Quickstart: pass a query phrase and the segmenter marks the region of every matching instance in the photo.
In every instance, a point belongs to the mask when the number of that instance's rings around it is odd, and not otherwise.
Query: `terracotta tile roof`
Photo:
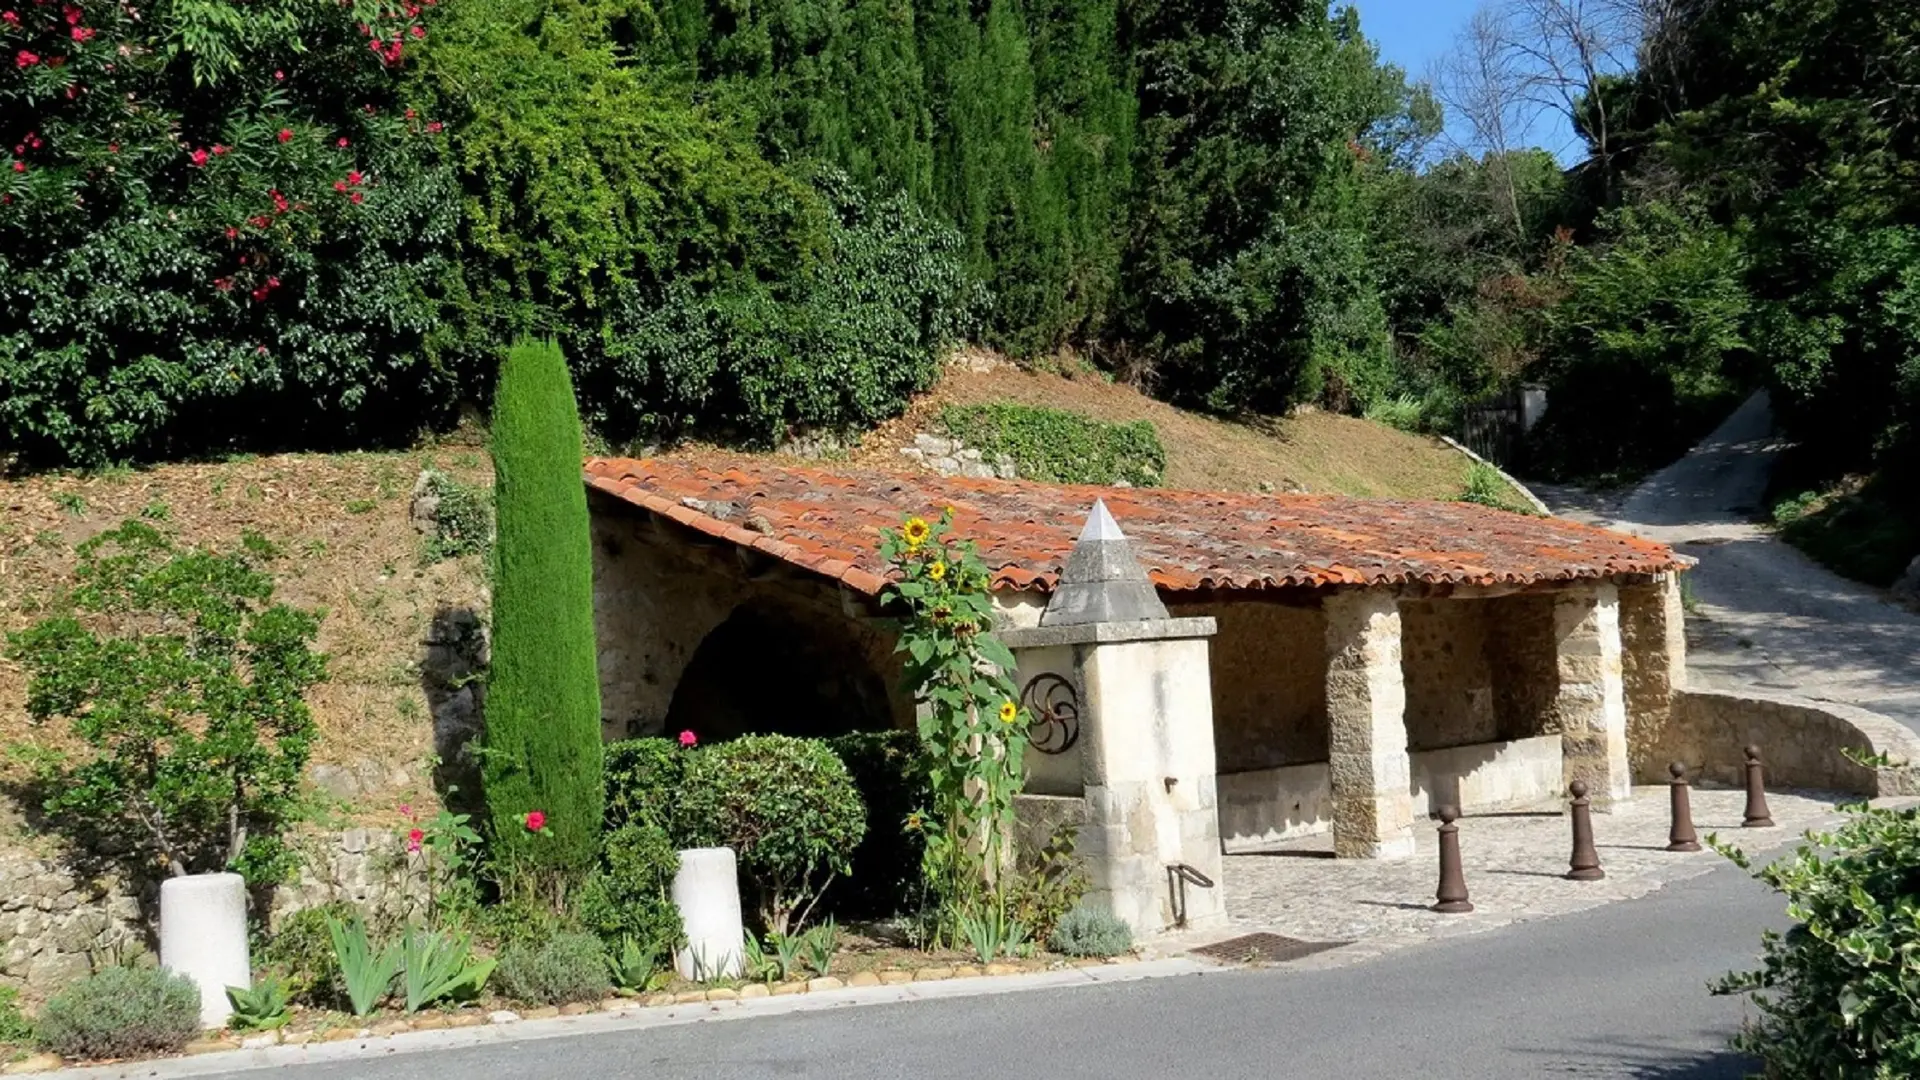
[[[1692,564],[1665,545],[1561,520],[1533,518],[1470,504],[1366,499],[1315,495],[1262,495],[1043,485],[1035,483],[814,470],[749,461],[722,468],[667,460],[590,459],[584,468],[589,486],[705,533],[756,549],[873,595],[885,584],[877,550],[880,530],[912,514],[930,514],[954,505],[958,534],[975,540],[1000,589],[1050,591],[1096,497],[1105,499],[1158,586],[1167,591],[1424,583],[1490,585],[1564,581],[1667,571]]]

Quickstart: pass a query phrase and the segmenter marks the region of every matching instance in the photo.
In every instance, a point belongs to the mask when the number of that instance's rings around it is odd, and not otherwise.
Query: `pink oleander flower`
[[[697,743],[697,736],[690,730],[683,730],[678,737],[679,744],[684,747],[693,748]]]
[[[545,813],[539,810],[533,810],[526,815],[525,823],[528,830],[536,833],[541,831],[545,828],[547,820]]]

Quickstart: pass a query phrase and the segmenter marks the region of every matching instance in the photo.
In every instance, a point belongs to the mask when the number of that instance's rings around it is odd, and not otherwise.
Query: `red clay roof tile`
[[[912,514],[935,514],[949,504],[957,510],[956,533],[975,540],[999,590],[1052,589],[1095,498],[1104,498],[1159,587],[1169,591],[1422,583],[1476,585],[1525,584],[1671,571],[1691,564],[1665,545],[1557,519],[1539,519],[1469,504],[1301,495],[1263,495],[1111,488],[815,470],[752,462],[722,470],[665,460],[590,459],[584,468],[588,486],[717,537],[757,549],[872,595],[886,584],[877,549],[881,531]],[[771,533],[746,528],[750,516]]]

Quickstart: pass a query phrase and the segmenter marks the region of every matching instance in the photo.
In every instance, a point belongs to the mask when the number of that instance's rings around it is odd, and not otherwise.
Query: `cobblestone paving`
[[[1709,848],[1697,853],[1666,853],[1670,821],[1667,789],[1645,786],[1611,814],[1593,814],[1596,845],[1606,877],[1589,883],[1565,880],[1571,848],[1570,819],[1563,813],[1473,816],[1459,822],[1464,873],[1475,912],[1449,915],[1431,912],[1438,872],[1436,821],[1418,824],[1418,851],[1411,860],[1333,860],[1329,836],[1312,837],[1275,847],[1271,853],[1227,856],[1224,878],[1231,929],[1169,936],[1151,942],[1149,952],[1164,956],[1257,930],[1313,941],[1351,941],[1355,944],[1287,964],[1292,968],[1339,966],[1404,946],[1572,912],[1644,895],[1668,883],[1706,873],[1726,861]],[[1769,793],[1775,828],[1742,829],[1743,792],[1695,789],[1692,793],[1693,820],[1703,842],[1710,832],[1752,853],[1783,850],[1798,842],[1805,832],[1838,822],[1840,795]]]

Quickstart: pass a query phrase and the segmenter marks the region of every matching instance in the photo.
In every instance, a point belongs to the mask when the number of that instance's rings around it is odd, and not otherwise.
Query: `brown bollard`
[[[1766,799],[1764,783],[1764,766],[1760,759],[1760,749],[1753,744],[1745,748],[1746,766],[1746,802],[1743,827],[1751,828],[1770,827],[1774,825]]]
[[[1697,852],[1702,850],[1691,820],[1690,803],[1690,786],[1685,778],[1685,766],[1679,762],[1670,763],[1669,771],[1672,778],[1670,785],[1672,822],[1669,843],[1664,850],[1671,852]]]
[[[1570,788],[1572,799],[1571,811],[1573,842],[1569,871],[1564,875],[1568,880],[1585,881],[1597,880],[1605,878],[1594,843],[1589,795],[1586,782],[1575,780]]]
[[[1440,875],[1436,897],[1438,902],[1430,909],[1441,913],[1464,913],[1473,911],[1464,879],[1458,839],[1458,827],[1455,823],[1460,815],[1457,807],[1449,805],[1440,807],[1439,816],[1442,823],[1439,829]]]

